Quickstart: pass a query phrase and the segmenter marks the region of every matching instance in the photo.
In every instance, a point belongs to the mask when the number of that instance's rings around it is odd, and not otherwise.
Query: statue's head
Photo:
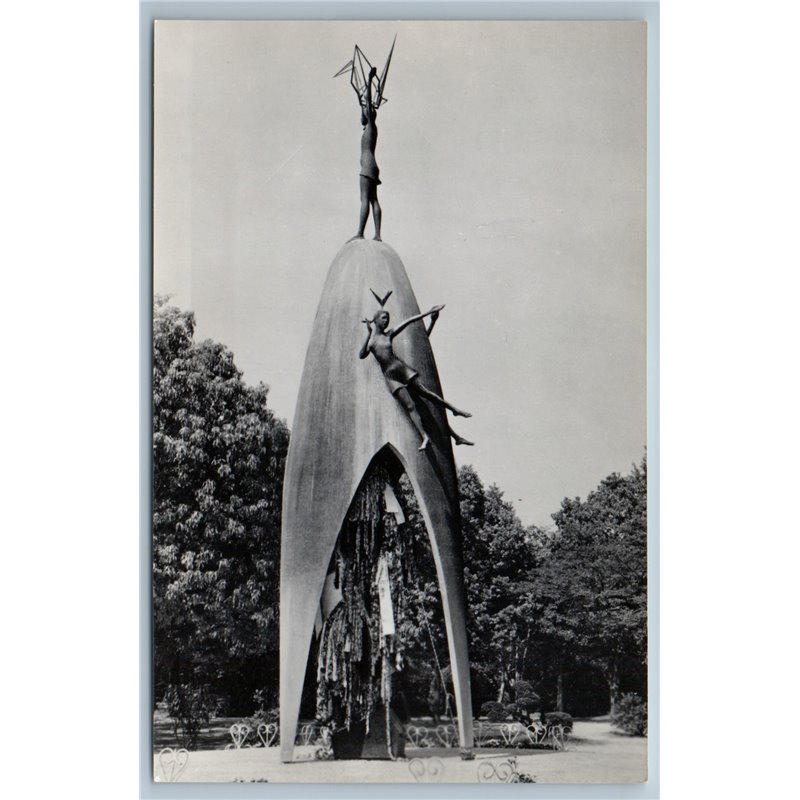
[[[389,312],[384,309],[381,309],[376,312],[373,318],[373,322],[380,331],[384,331],[388,327],[390,319]]]
[[[385,331],[389,324],[390,317],[388,311],[386,311],[384,307],[389,298],[392,294],[392,290],[388,291],[385,296],[381,297],[371,288],[370,291],[381,307],[374,315],[372,320],[378,330],[381,332]]]

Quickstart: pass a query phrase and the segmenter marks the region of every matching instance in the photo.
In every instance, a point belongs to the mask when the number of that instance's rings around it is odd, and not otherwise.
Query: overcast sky
[[[270,386],[269,405],[291,425],[305,354],[325,275],[339,247],[356,231],[359,206],[359,111],[346,77],[330,77],[351,58],[355,42],[381,70],[395,33],[399,34],[385,93],[389,101],[378,113],[383,238],[402,257],[421,308],[446,303],[431,340],[446,398],[474,414],[456,427],[477,446],[455,449],[457,463],[472,463],[486,484],[498,483],[525,523],[549,525],[564,496],[584,496],[612,471],[625,472],[643,457],[646,442],[645,27],[642,23],[164,22],[156,26],[154,289],[197,315],[197,335],[227,344],[247,381]]]

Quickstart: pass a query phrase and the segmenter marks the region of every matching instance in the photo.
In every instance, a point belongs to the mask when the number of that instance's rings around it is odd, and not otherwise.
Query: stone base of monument
[[[367,732],[365,722],[352,723],[350,730],[342,730],[332,735],[332,746],[334,758],[338,760],[365,759],[371,760],[390,759],[387,743],[387,733],[384,707],[381,705],[370,718],[369,731]],[[391,754],[397,759],[405,756],[405,730],[399,718],[394,712],[390,710],[390,720]]]

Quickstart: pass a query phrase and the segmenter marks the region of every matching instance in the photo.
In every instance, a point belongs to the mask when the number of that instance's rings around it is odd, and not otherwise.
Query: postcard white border
[[[153,21],[161,19],[270,20],[642,20],[648,22],[647,135],[647,314],[648,478],[649,694],[648,781],[641,784],[551,784],[487,785],[441,784],[436,785],[380,784],[380,795],[386,798],[451,798],[520,797],[587,800],[594,799],[660,798],[659,717],[659,293],[659,3],[631,0],[574,2],[570,0],[471,2],[460,0],[429,2],[424,0],[343,2],[332,0],[268,2],[263,0],[175,0],[164,2],[144,0],[139,7],[140,45],[140,401],[140,688],[139,797],[203,800],[214,798],[374,798],[375,784],[158,784],[152,780],[151,648],[151,445],[152,217],[152,137]]]

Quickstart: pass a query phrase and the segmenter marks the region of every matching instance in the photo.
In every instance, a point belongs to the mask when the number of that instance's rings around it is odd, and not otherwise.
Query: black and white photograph
[[[647,24],[643,21],[259,21],[157,20],[154,27],[153,90],[152,569],[152,763],[154,781],[189,783],[440,783],[639,784],[648,780],[648,438]]]

